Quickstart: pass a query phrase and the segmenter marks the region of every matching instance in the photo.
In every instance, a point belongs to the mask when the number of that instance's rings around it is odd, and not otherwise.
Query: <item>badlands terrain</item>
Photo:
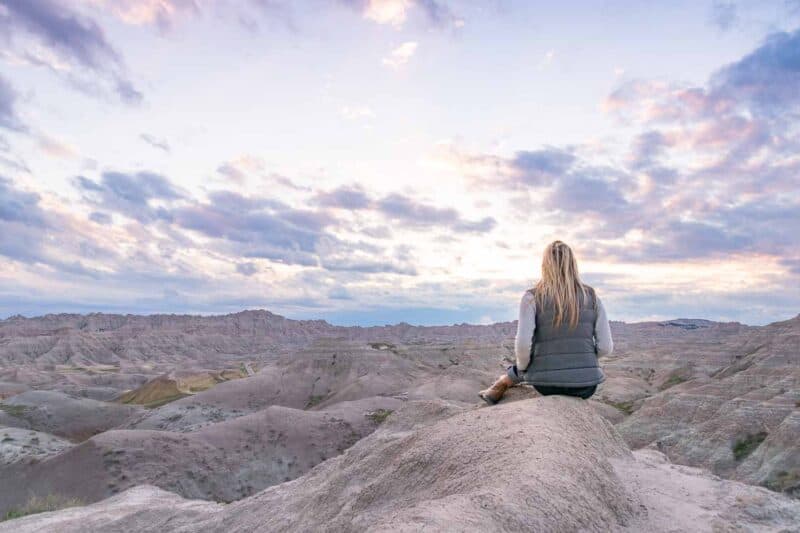
[[[261,310],[223,316],[48,315],[36,318],[12,317],[0,322],[0,517],[26,514],[42,500],[75,507],[0,523],[0,531],[251,531],[255,530],[416,531],[424,528],[465,530],[798,531],[800,509],[800,317],[760,327],[686,319],[659,322],[611,323],[616,352],[602,361],[608,379],[589,402],[563,397],[540,398],[528,387],[514,388],[499,406],[483,407],[476,395],[511,363],[516,324],[434,326],[335,327],[323,321],[295,321]]]

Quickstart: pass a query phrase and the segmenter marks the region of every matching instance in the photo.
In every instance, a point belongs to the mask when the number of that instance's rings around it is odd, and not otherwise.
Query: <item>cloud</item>
[[[335,300],[353,300],[353,297],[347,289],[347,288],[343,286],[339,286],[332,289],[328,292],[328,298]]]
[[[274,198],[246,195],[230,190],[213,190],[202,200],[189,196],[175,187],[165,177],[149,172],[126,173],[105,171],[97,181],[83,176],[76,177],[73,184],[82,192],[84,200],[97,209],[89,217],[98,224],[110,224],[110,213],[120,214],[145,226],[155,224],[160,234],[168,233],[171,239],[186,239],[179,246],[194,248],[205,242],[218,254],[235,259],[260,258],[289,265],[320,268],[334,272],[349,272],[367,274],[387,273],[415,276],[414,259],[410,249],[397,249],[393,256],[379,245],[361,240],[348,240],[338,236],[337,231],[346,228],[348,232],[378,239],[387,237],[386,229],[365,226],[364,232],[350,224],[349,214],[338,210],[360,211],[394,222],[396,226],[412,230],[444,229],[456,233],[485,233],[493,230],[496,225],[494,218],[464,219],[456,209],[436,207],[396,193],[374,199],[359,187],[346,187],[309,195],[304,200],[305,208],[294,207]]]
[[[318,204],[324,207],[329,207],[353,210],[362,209],[366,209],[372,204],[372,200],[362,188],[358,187],[340,187],[330,191],[321,192],[317,194],[315,199]]]
[[[726,31],[730,29],[739,22],[739,18],[737,5],[731,1],[715,0],[712,4],[709,19],[712,24],[721,30]]]
[[[71,146],[51,137],[41,134],[38,140],[40,149],[50,156],[55,158],[66,159],[72,159],[78,156],[76,149]]]
[[[767,37],[759,47],[739,60],[722,67],[713,74],[705,87],[689,87],[657,81],[630,80],[622,84],[609,95],[604,104],[605,109],[628,121],[652,124],[713,119],[740,114],[771,120],[796,118],[800,95],[797,88],[800,83],[800,28],[792,32],[778,32]]]
[[[246,173],[231,162],[225,162],[216,169],[218,173],[236,183],[243,183],[246,178]]]
[[[389,24],[395,26],[399,26],[403,24],[407,17],[407,12],[414,3],[410,0],[367,0],[363,13],[364,18],[371,20],[379,24]]]
[[[452,208],[443,208],[419,202],[408,196],[396,192],[377,199],[371,197],[360,187],[350,187],[344,186],[328,191],[316,193],[315,200],[320,206],[354,211],[361,210],[367,210],[375,213],[391,221],[403,223],[402,227],[406,229],[433,229],[439,227],[449,229],[457,233],[483,233],[490,232],[496,225],[495,219],[491,217],[485,217],[477,221],[465,220],[457,210]],[[385,230],[378,230],[379,235],[385,235]]]
[[[45,226],[46,215],[39,206],[40,195],[35,193],[21,191],[14,187],[11,181],[6,178],[0,176],[0,221],[12,222],[16,222],[40,228]]]
[[[390,25],[398,28],[403,26],[413,11],[417,10],[428,22],[438,27],[461,27],[465,23],[462,19],[456,16],[446,4],[437,0],[339,0],[343,3],[361,11],[364,18],[383,25]]]
[[[140,139],[152,147],[170,154],[171,150],[168,142],[164,139],[159,139],[151,135],[146,133],[140,134]]]
[[[658,261],[674,262],[704,259],[770,258],[788,269],[800,258],[800,199],[798,191],[800,132],[796,127],[800,111],[800,30],[773,34],[751,52],[714,72],[704,86],[682,86],[659,81],[635,80],[624,82],[609,95],[606,108],[637,129],[626,157],[597,165],[596,150],[584,146],[543,148],[519,151],[509,156],[461,153],[453,149],[444,155],[469,179],[472,187],[491,187],[507,194],[545,225],[555,228],[594,260],[627,262]]]
[[[476,222],[463,220],[457,210],[450,208],[441,208],[417,202],[406,196],[397,193],[393,193],[378,200],[375,205],[377,210],[391,220],[400,221],[411,227],[426,228],[434,228],[438,226],[448,227],[456,232],[473,232],[484,233],[492,230],[496,223],[493,218],[488,217]]]
[[[88,0],[88,2],[102,8],[107,12],[111,13],[125,23],[135,25],[152,25],[163,31],[169,30],[174,23],[175,19],[184,14],[198,14],[201,10],[196,0]]]
[[[22,190],[9,179],[0,176],[0,255],[23,263],[47,265],[65,274],[88,275],[92,273],[75,258],[75,252],[80,252],[79,237],[70,232],[70,223],[59,215],[43,208],[41,204],[42,195]],[[53,246],[60,248],[54,252]]]
[[[630,163],[631,168],[635,170],[639,170],[651,168],[657,165],[658,158],[666,153],[666,150],[673,142],[665,136],[663,132],[656,130],[649,130],[636,135],[632,144]]]
[[[396,48],[387,56],[382,59],[383,64],[392,68],[397,69],[406,64],[415,53],[419,43],[412,41],[407,41]]]
[[[398,264],[390,261],[378,261],[368,258],[359,259],[348,257],[340,258],[327,258],[323,260],[322,265],[325,269],[332,271],[342,271],[368,273],[389,273],[413,276],[417,275],[417,269],[411,265]]]
[[[84,193],[84,197],[93,205],[109,211],[114,211],[143,223],[149,223],[158,220],[170,221],[171,217],[171,211],[163,206],[154,205],[156,201],[171,202],[185,197],[165,177],[151,172],[140,172],[133,174],[129,174],[113,171],[103,172],[99,183],[82,176],[75,177],[75,183],[78,189]]]
[[[511,162],[511,168],[515,171],[512,177],[527,185],[547,184],[552,182],[554,178],[566,172],[576,162],[576,157],[571,153],[560,148],[546,147],[538,150],[518,151]]]
[[[14,131],[24,131],[25,129],[18,116],[16,109],[17,94],[9,82],[0,74],[0,128],[3,128]]]
[[[717,101],[730,101],[733,107],[747,106],[750,110],[773,118],[785,112],[787,107],[796,106],[800,101],[800,93],[797,89],[800,84],[800,28],[792,32],[781,32],[770,35],[761,46],[741,59],[719,70],[710,80],[711,90],[708,95],[710,103]]]
[[[22,158],[18,155],[12,152],[11,145],[5,137],[0,136],[0,165],[15,172],[24,173],[30,173],[30,169]]]
[[[444,3],[436,0],[418,0],[416,4],[423,12],[430,21],[436,25],[444,27],[450,25],[454,27],[459,28],[464,25],[464,20],[454,14],[452,10]]]
[[[123,59],[109,42],[99,25],[93,20],[77,13],[65,5],[49,0],[4,0],[5,15],[0,18],[0,35],[10,42],[17,40],[17,44],[23,51],[21,55],[31,63],[47,66],[54,72],[59,73],[64,71],[65,67],[44,56],[35,56],[29,53],[24,37],[32,37],[61,60],[90,70],[104,78],[121,100],[130,103],[139,103],[143,97],[126,76]],[[73,72],[66,76],[78,85],[82,84]]]
[[[241,186],[250,180],[250,182],[256,181],[260,184],[270,188],[281,187],[295,191],[308,191],[307,187],[299,185],[287,177],[275,172],[268,171],[266,163],[263,158],[256,156],[244,154],[234,159],[222,163],[217,169],[217,173],[225,179],[222,181],[231,182]]]
[[[184,229],[195,231],[205,236],[225,241],[230,251],[244,257],[261,257],[284,263],[317,266],[316,249],[324,238],[329,238],[324,229],[334,222],[326,214],[296,209],[271,199],[247,197],[231,191],[210,193],[208,202],[196,202],[190,205],[176,208],[170,213],[176,225]]]
[[[236,263],[236,271],[241,274],[245,276],[251,276],[257,272],[258,270],[257,266],[252,262],[246,262],[242,263]]]
[[[598,214],[606,216],[616,215],[627,209],[629,205],[617,184],[606,179],[602,169],[571,172],[556,181],[555,186],[548,192],[545,202],[556,212],[565,212],[578,216],[582,214]]]
[[[99,224],[103,225],[107,225],[112,222],[112,218],[110,214],[95,211],[95,212],[90,213],[89,218],[93,221]]]
[[[189,206],[177,208],[173,212],[175,224],[184,229],[194,231],[219,241],[222,252],[236,256],[250,258],[263,258],[280,263],[309,267],[320,267],[327,270],[366,273],[384,273],[415,274],[412,266],[382,257],[380,248],[372,245],[343,241],[328,230],[339,222],[325,211],[294,208],[275,200],[255,197],[249,197],[227,191],[210,194],[208,202],[199,202]]]

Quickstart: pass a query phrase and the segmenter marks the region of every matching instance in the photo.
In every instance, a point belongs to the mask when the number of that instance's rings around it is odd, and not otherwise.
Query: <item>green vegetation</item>
[[[86,505],[83,501],[77,498],[69,498],[58,495],[52,494],[44,497],[32,496],[23,506],[10,509],[4,516],[2,520],[9,520],[33,514],[54,511],[66,508]]]
[[[316,405],[320,403],[325,397],[324,395],[312,395],[309,399],[305,407],[307,409]]]
[[[769,433],[762,431],[754,434],[749,434],[742,438],[737,440],[732,446],[732,450],[735,460],[739,461],[742,460],[751,454],[766,438]]]
[[[377,350],[392,350],[392,351],[396,350],[396,346],[394,344],[383,342],[374,342],[369,344],[370,347]]]
[[[687,381],[689,379],[684,376],[678,373],[674,373],[660,386],[660,390],[662,391],[679,384]]]
[[[379,424],[385,421],[393,412],[393,410],[379,409],[364,416],[369,418],[373,421]]]
[[[634,410],[634,401],[628,401],[616,402],[608,400],[604,402],[611,406],[628,415],[630,415]]]
[[[766,481],[763,485],[767,488],[779,492],[785,492],[794,497],[800,496],[800,470],[796,470],[791,472],[787,471],[780,471],[771,479]]]
[[[25,413],[28,407],[20,405],[12,405],[0,403],[0,410],[5,412],[11,416],[18,417],[22,417]]]

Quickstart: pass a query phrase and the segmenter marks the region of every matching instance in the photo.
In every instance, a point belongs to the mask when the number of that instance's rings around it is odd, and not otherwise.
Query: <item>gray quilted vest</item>
[[[598,364],[595,345],[594,328],[597,316],[595,292],[591,287],[586,286],[587,292],[586,298],[582,297],[578,323],[572,330],[568,323],[553,328],[554,306],[551,301],[545,301],[543,305],[536,305],[535,328],[531,352],[531,362],[525,373],[525,381],[535,385],[567,387],[586,387],[599,384],[604,380],[604,375]]]

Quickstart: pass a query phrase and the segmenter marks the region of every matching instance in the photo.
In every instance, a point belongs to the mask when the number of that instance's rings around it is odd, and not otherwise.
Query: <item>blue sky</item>
[[[597,287],[613,320],[695,317],[760,324],[795,316],[800,308],[800,1],[550,2],[403,0],[73,0],[0,0],[0,316],[92,311],[222,313],[260,307],[295,318],[323,318],[341,324],[492,322],[513,319],[521,293],[538,277],[542,247],[557,237],[574,246],[585,280]]]

